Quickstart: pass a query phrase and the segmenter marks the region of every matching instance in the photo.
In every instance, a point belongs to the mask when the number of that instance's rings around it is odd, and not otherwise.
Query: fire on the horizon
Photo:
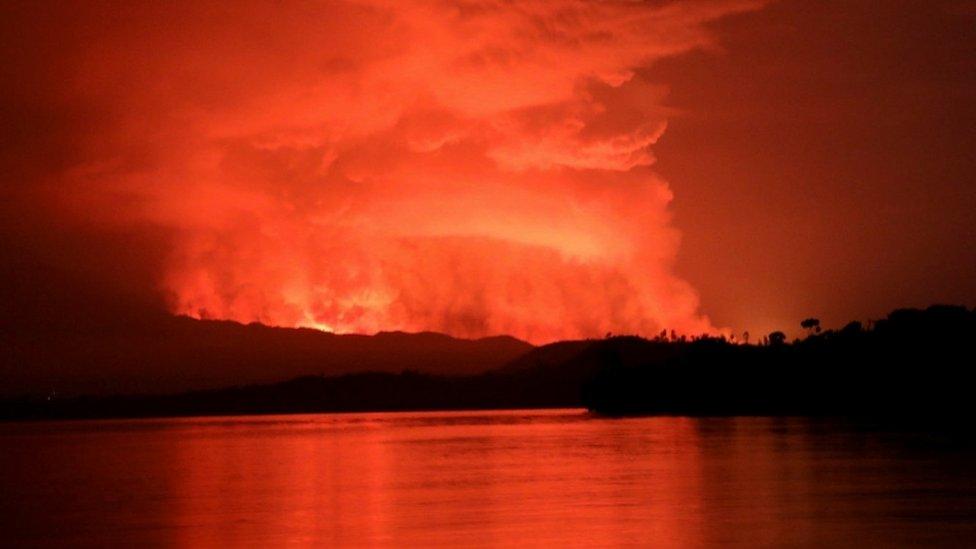
[[[94,98],[107,115],[82,144],[87,162],[57,177],[50,193],[79,220],[115,226],[147,224],[165,229],[173,245],[160,282],[176,314],[350,332],[435,330],[466,337],[505,333],[536,342],[621,332],[651,334],[665,328],[684,333],[714,332],[711,322],[699,312],[696,291],[671,272],[680,237],[669,221],[670,187],[651,170],[651,148],[666,127],[665,91],[641,75],[656,60],[710,44],[704,24],[724,15],[756,7],[757,2],[732,0],[699,4],[545,2],[505,7],[487,3],[423,2],[344,2],[325,5],[254,5],[226,10],[189,3],[179,7],[128,6],[122,10],[153,13],[89,14],[102,27],[76,55],[69,95]]]

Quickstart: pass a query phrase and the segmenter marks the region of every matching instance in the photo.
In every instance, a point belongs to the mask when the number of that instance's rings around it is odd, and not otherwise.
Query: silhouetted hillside
[[[667,356],[635,362],[625,350],[610,344],[595,375],[584,387],[584,403],[592,410],[607,414],[770,415],[832,415],[889,417],[925,416],[932,414],[969,421],[974,410],[971,385],[976,354],[976,312],[963,307],[934,306],[925,310],[899,309],[867,329],[855,321],[840,330],[819,331],[819,322],[812,318],[803,322],[815,333],[792,344],[780,343],[781,338],[769,336],[765,345],[733,345],[722,339],[706,338],[674,345],[674,352]]]
[[[816,318],[802,321],[811,334],[790,344],[772,333],[759,345],[738,345],[719,338],[674,339],[662,337],[651,340],[631,336],[594,340],[561,342],[527,350],[498,369],[474,375],[431,375],[432,364],[448,372],[456,371],[450,360],[469,355],[469,365],[501,348],[515,355],[528,346],[505,337],[467,342],[436,334],[380,334],[376,336],[333,336],[309,330],[285,330],[211,322],[182,321],[210,346],[214,357],[227,357],[228,348],[265,349],[281,344],[281,356],[256,356],[250,364],[258,368],[262,361],[293,361],[296,355],[341,367],[368,369],[378,363],[391,369],[428,357],[427,371],[373,372],[331,376],[303,376],[287,382],[167,395],[6,400],[0,403],[0,418],[39,418],[174,415],[582,406],[602,414],[761,415],[821,415],[868,417],[903,421],[938,416],[941,423],[968,422],[972,416],[971,381],[976,337],[976,312],[960,307],[935,306],[925,310],[898,310],[867,328],[855,322],[839,330],[820,331]],[[340,352],[357,354],[359,362],[336,363]],[[318,355],[324,349],[336,352],[336,356]]]
[[[398,372],[407,369],[425,373],[467,375],[498,368],[533,348],[527,343],[505,336],[466,341],[435,333],[408,334],[392,332],[374,335],[334,335],[315,330],[278,328],[218,321],[203,321],[166,314],[161,302],[151,299],[152,274],[158,267],[136,272],[120,268],[116,259],[120,248],[153,257],[166,255],[156,249],[148,250],[121,234],[111,241],[92,240],[95,249],[116,250],[115,254],[103,251],[91,265],[93,251],[80,252],[64,241],[38,247],[36,241],[0,240],[0,396],[60,394],[166,393],[260,383],[269,383],[304,375],[338,375],[365,371]]]
[[[497,368],[533,348],[527,343],[505,336],[466,341],[435,333],[412,334],[392,332],[373,335],[336,335],[310,329],[293,329],[165,316],[137,328],[104,332],[62,330],[39,333],[0,333],[4,352],[0,362],[0,391],[8,395],[29,393],[44,394],[54,391],[64,394],[150,393],[173,392],[254,383],[267,383],[304,375],[336,375],[360,372],[399,372],[407,369],[430,374],[470,375]]]

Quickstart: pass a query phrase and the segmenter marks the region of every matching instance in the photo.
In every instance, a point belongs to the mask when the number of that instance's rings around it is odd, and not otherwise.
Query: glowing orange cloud
[[[661,2],[378,1],[212,5],[193,2],[174,7],[130,6],[91,16],[103,26],[77,56],[67,93],[92,99],[108,111],[106,129],[85,140],[88,162],[64,174],[52,185],[58,198],[87,221],[111,224],[151,224],[172,233],[173,249],[160,283],[170,297],[173,313],[351,332],[437,330],[461,336],[507,333],[536,342],[617,332],[651,334],[664,328],[693,333],[713,331],[691,287],[671,273],[680,236],[669,224],[670,188],[651,171],[651,147],[666,129],[665,91],[641,77],[657,59],[709,45],[706,22],[757,6],[752,1]]]

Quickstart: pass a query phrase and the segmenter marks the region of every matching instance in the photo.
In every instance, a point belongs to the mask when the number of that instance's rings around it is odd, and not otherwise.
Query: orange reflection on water
[[[579,410],[356,414],[0,424],[0,541],[28,545],[92,545],[277,546],[286,544],[340,546],[620,546],[780,545],[835,546],[856,542],[878,546],[953,545],[976,538],[976,456],[973,447],[948,448],[911,433],[866,433],[841,423],[802,419],[665,417],[613,420],[593,417]]]
[[[580,421],[579,411],[514,412],[419,414],[382,414],[257,418],[248,421],[196,420],[183,429],[170,465],[173,494],[182,494],[173,510],[182,543],[213,545],[229,542],[429,545],[559,543],[632,543],[653,538],[681,545],[700,543],[700,526],[695,521],[701,475],[696,448],[698,435],[691,420],[672,420],[635,432],[632,422]]]

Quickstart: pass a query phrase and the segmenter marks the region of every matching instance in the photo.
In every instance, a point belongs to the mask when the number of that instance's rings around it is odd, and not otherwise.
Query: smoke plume
[[[699,311],[696,292],[671,269],[680,241],[667,213],[672,191],[653,171],[652,147],[666,129],[665,89],[646,80],[657,60],[710,45],[709,21],[757,6],[754,1],[650,2],[548,2],[355,0],[346,2],[98,3],[52,13],[24,6],[20,32],[53,35],[39,54],[41,68],[20,67],[25,100],[57,121],[32,143],[59,147],[58,162],[20,172],[60,223],[107,231],[138,227],[164,234],[167,242],[155,284],[174,314],[350,332],[434,330],[468,337],[505,333],[537,342],[614,333],[703,332],[715,330]]]

